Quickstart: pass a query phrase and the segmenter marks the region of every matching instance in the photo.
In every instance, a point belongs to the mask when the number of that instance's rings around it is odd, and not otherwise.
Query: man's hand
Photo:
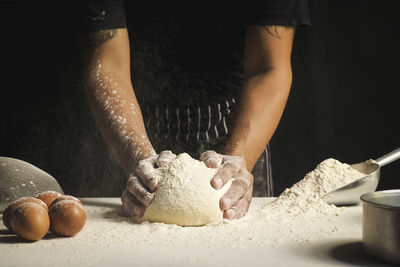
[[[177,156],[170,151],[163,151],[159,154],[140,161],[139,162],[133,174],[129,177],[126,188],[121,195],[123,213],[128,216],[137,217],[142,217],[146,209],[151,203],[154,197],[154,193],[157,189],[158,183],[154,176],[154,170],[158,167],[164,166],[174,159]]]
[[[216,189],[219,189],[228,182],[231,178],[234,179],[229,190],[227,192],[220,200],[220,206],[224,213],[223,217],[229,219],[237,219],[243,217],[247,212],[251,202],[253,186],[253,176],[246,168],[246,162],[242,157],[238,156],[221,155],[213,151],[206,151],[200,156],[200,160],[204,162],[207,167],[216,168],[220,168],[211,181],[211,185]]]

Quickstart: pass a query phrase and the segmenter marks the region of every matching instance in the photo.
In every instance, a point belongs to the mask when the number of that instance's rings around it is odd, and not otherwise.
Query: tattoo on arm
[[[278,30],[278,26],[274,25],[263,25],[264,29],[268,32],[267,33],[274,37],[278,39],[281,39],[281,36]],[[286,30],[284,31],[289,31],[293,33],[294,33],[295,29],[294,27],[290,26],[284,26],[282,27]]]
[[[107,41],[112,39],[117,36],[117,31],[116,29],[112,29],[110,30],[105,30],[89,34],[88,37],[89,44],[92,46],[97,46],[102,44]]]

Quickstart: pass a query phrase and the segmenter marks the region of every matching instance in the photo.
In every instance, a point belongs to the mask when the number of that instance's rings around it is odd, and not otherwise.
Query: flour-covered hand
[[[237,219],[243,217],[247,212],[251,202],[253,186],[253,176],[247,169],[245,160],[239,156],[232,156],[219,154],[214,151],[206,151],[200,156],[200,160],[204,162],[207,167],[216,168],[220,168],[211,181],[211,185],[216,189],[220,189],[224,185],[231,179],[234,179],[229,190],[227,192],[220,200],[220,206],[223,211],[224,209],[224,218],[231,219]]]
[[[160,154],[152,156],[139,162],[133,174],[129,178],[127,182],[126,188],[121,195],[123,213],[129,216],[138,217],[142,217],[146,209],[151,203],[154,197],[154,192],[157,190],[158,182],[155,178],[154,174],[154,170],[159,167],[163,166],[173,160],[177,156],[170,151],[162,151]]]

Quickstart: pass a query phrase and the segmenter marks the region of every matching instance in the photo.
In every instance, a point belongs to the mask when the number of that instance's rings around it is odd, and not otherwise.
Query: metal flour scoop
[[[0,157],[0,210],[2,213],[9,203],[21,197],[30,196],[34,196],[39,193],[50,190],[60,192],[58,193],[65,194],[57,181],[57,180],[47,173],[36,167],[24,161],[12,158],[4,157]]]
[[[353,182],[326,194],[322,199],[330,204],[341,205],[352,205],[356,204],[361,203],[360,196],[366,193],[373,192],[375,191],[378,185],[380,177],[380,168],[400,158],[400,148],[399,148],[379,158],[374,161],[368,161],[350,165],[352,167],[362,173],[367,175]]]

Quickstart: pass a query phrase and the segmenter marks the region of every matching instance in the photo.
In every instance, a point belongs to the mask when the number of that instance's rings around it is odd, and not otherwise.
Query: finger
[[[139,161],[137,166],[139,166],[141,164],[145,163],[153,166],[154,169],[156,166],[156,161],[159,156],[160,155],[156,154],[154,155],[153,155],[145,159]]]
[[[229,219],[230,220],[234,219],[238,219],[244,216],[247,212],[249,208],[251,200],[251,198],[244,197],[237,201],[235,205],[231,206],[233,207],[229,209],[225,211],[224,210],[223,218]]]
[[[207,167],[212,168],[217,168],[221,166],[223,160],[223,156],[222,155],[210,150],[210,151],[203,152],[200,157],[200,161],[203,161]]]
[[[128,208],[128,203],[127,205],[128,198],[127,200],[128,196],[127,195],[126,196],[127,192],[128,191],[124,190],[121,195],[122,209],[123,216],[124,215],[129,217],[131,216],[130,211]]]
[[[216,189],[220,189],[224,184],[232,178],[236,177],[236,176],[240,169],[240,165],[238,162],[232,161],[227,161],[222,164],[222,165],[211,181],[211,185]]]
[[[167,164],[172,161],[172,160],[176,158],[176,155],[170,151],[166,151],[168,150],[160,152],[159,156],[156,161],[156,165],[159,167],[161,167]]]
[[[124,214],[125,214],[132,217],[142,217],[145,211],[145,207],[137,200],[126,190],[125,189],[121,195],[121,198],[122,206]]]
[[[242,178],[238,178],[234,179],[229,189],[225,195],[220,199],[220,206],[222,210],[227,210],[236,204],[236,202],[240,200],[246,193],[249,189],[250,185],[250,182],[247,177],[240,177]]]
[[[140,179],[136,176],[132,176],[128,179],[126,188],[140,203],[146,207],[150,205],[154,197],[154,192],[153,194],[148,191],[145,187]]]
[[[216,156],[218,153],[212,150],[210,150],[203,152],[200,156],[200,161],[203,161],[209,157],[214,156]]]
[[[154,175],[154,169],[155,159],[148,159],[150,160],[145,160],[139,161],[139,163],[135,171],[136,176],[142,181],[144,185],[148,187],[150,190],[150,192],[154,192],[157,189],[158,183]]]

